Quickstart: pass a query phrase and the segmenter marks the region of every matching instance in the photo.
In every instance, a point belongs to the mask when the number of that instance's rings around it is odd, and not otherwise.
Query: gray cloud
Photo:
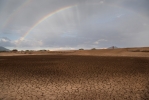
[[[56,0],[12,0],[0,0],[0,36],[2,37],[6,37],[10,39],[9,41],[5,41],[4,38],[0,40],[0,45],[8,47],[29,48],[31,47],[34,48],[78,48],[82,46],[82,48],[90,48],[94,47],[99,48],[108,47],[114,45],[119,47],[138,46],[148,46],[149,41],[147,37],[149,37],[148,33],[149,31],[148,26],[149,28],[149,5],[148,7],[149,1],[147,0],[88,0],[62,0],[64,1]],[[34,27],[34,25],[42,19],[48,14],[52,15],[44,20]],[[21,37],[24,37],[24,40],[20,40]],[[25,35],[28,31],[30,34]],[[30,28],[35,27],[32,29]]]

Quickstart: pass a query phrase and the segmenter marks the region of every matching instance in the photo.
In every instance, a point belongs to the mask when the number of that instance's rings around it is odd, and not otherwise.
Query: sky
[[[122,47],[142,47],[149,46],[149,0],[0,0],[0,46],[3,46],[9,49],[27,50],[28,49],[34,50],[41,49],[57,50],[74,49],[85,48],[83,49],[100,48],[105,48],[113,46]]]

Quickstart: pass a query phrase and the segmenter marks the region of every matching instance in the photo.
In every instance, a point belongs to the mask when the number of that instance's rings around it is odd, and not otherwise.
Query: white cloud
[[[123,16],[125,14],[121,14],[116,16],[118,17],[116,18],[119,18]]]
[[[96,44],[96,45],[100,43],[101,42],[105,42],[109,40],[104,39],[100,39],[96,41],[92,44]]]
[[[7,42],[9,41],[3,38],[0,40],[3,42]]]
[[[6,37],[0,37],[0,46],[8,47],[9,46],[14,46],[15,45],[11,40]]]
[[[42,46],[43,44],[42,40],[38,41],[39,46]]]
[[[105,1],[100,1],[100,4],[103,4],[104,2]]]

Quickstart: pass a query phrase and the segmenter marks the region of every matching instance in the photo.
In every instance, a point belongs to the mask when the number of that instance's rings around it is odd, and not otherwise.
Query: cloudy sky
[[[70,49],[87,48],[85,49],[92,48],[104,48],[112,46],[123,47],[149,46],[149,0],[0,0],[0,46],[6,47],[10,49],[14,49],[14,48],[22,50],[29,49]]]

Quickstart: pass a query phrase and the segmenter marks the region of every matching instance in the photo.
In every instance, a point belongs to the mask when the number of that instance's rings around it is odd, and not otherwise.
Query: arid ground
[[[72,52],[55,52],[57,53],[52,52],[41,55],[15,56],[10,56],[10,53],[6,56],[1,54],[0,59],[0,100],[149,100],[149,52],[130,52],[129,50],[109,51],[99,53],[95,49],[94,54],[89,51],[77,51],[80,53]]]

